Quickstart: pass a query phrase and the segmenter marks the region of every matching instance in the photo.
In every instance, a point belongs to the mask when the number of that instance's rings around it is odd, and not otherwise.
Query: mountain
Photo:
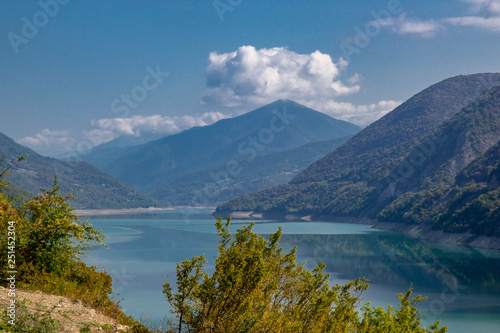
[[[130,186],[116,179],[88,163],[84,162],[66,162],[40,155],[28,148],[18,144],[0,132],[0,155],[5,154],[4,166],[9,165],[21,155],[24,155],[26,160],[15,164],[4,179],[15,186],[11,189],[6,189],[8,195],[26,195],[26,191],[32,193],[38,193],[42,187],[48,189],[52,187],[56,175],[62,193],[67,195],[71,190],[76,199],[70,203],[76,208],[90,209],[97,208],[124,208],[147,207],[158,205],[157,202],[134,189]]]
[[[110,141],[92,148],[91,151],[86,153],[82,156],[80,158],[91,164],[95,165],[99,168],[107,164],[110,159],[115,159],[122,155],[127,153],[132,148],[144,144],[151,141],[158,140],[166,135],[145,133],[140,136],[120,136]]]
[[[500,191],[499,187],[500,173],[500,86],[497,86],[485,93],[465,108],[451,120],[440,127],[439,131],[445,139],[424,162],[415,166],[415,177],[408,177],[410,181],[403,181],[393,188],[402,194],[379,213],[379,219],[386,221],[400,221],[408,223],[434,223],[435,228],[453,232],[471,231],[478,234],[494,235],[500,232]]]
[[[237,117],[223,120],[209,126],[192,128],[183,132],[141,145],[128,148],[116,158],[110,158],[100,165],[103,170],[146,193],[154,193],[160,198],[164,198],[168,193],[168,186],[185,175],[207,172],[225,165],[233,175],[240,169],[260,156],[265,156],[299,147],[311,143],[337,139],[355,134],[360,128],[350,123],[332,118],[326,115],[289,100],[278,100],[278,101]]]
[[[496,143],[500,138],[500,86],[496,86],[483,94],[469,104],[453,117],[439,126],[435,132],[422,139],[418,145],[413,148],[405,159],[391,173],[390,178],[404,178],[390,184],[394,188],[390,189],[398,193],[413,192],[423,189],[427,189],[444,184],[452,184],[457,174],[476,158],[481,155]],[[400,177],[405,166],[412,166],[404,177]]]
[[[241,164],[241,172],[232,176],[227,173],[225,164],[215,168],[186,174],[163,188],[152,193],[151,196],[159,201],[166,202],[170,205],[188,205],[197,204],[203,206],[216,205],[237,196],[265,189],[269,187],[288,182],[297,174],[316,160],[322,157],[348,140],[351,136],[332,140],[316,142],[304,145],[297,148],[257,157],[253,161]]]
[[[434,189],[443,184],[450,186],[461,171],[498,141],[500,132],[497,105],[498,87],[491,89],[500,82],[500,74],[486,73],[453,77],[440,82],[422,91],[379,120],[364,129],[340,147],[316,162],[295,177],[287,184],[234,199],[217,207],[216,215],[220,216],[236,211],[251,211],[284,216],[288,214],[323,216],[362,216],[387,218],[387,211],[379,215],[390,204],[420,191]],[[405,215],[404,204],[393,210],[402,213],[391,220],[396,220]],[[433,219],[424,218],[415,222],[433,222]]]
[[[458,174],[453,184],[437,186],[430,189],[419,191],[415,193],[411,192],[399,197],[381,211],[377,218],[383,221],[414,223],[432,223],[434,229],[450,232],[471,232],[475,234],[494,236],[500,236],[500,141],[470,164]]]

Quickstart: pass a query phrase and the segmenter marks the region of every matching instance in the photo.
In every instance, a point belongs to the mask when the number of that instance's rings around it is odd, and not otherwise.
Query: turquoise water
[[[430,323],[439,320],[449,327],[449,332],[500,332],[500,251],[477,250],[465,247],[423,243],[403,234],[372,229],[367,225],[324,222],[257,221],[253,230],[264,235],[275,232],[279,226],[283,226],[283,235],[280,244],[286,248],[298,245],[298,261],[306,261],[308,267],[312,268],[320,261],[326,263],[326,271],[331,274],[331,283],[344,283],[361,275],[369,279],[371,286],[364,295],[366,300],[377,306],[397,305],[396,293],[404,293],[411,285],[416,293],[428,296],[428,300],[419,306],[425,322]],[[110,248],[97,247],[88,251],[85,262],[104,268],[113,277],[115,294],[125,312],[137,318],[150,318],[157,321],[169,315],[168,307],[161,291],[165,280],[175,284],[176,262],[202,254],[209,260],[209,270],[216,254],[218,241],[215,231],[214,220],[209,211],[180,210],[162,212],[144,216],[101,219],[91,218],[90,222],[108,236],[107,243]],[[245,220],[232,220],[232,230],[250,222]]]

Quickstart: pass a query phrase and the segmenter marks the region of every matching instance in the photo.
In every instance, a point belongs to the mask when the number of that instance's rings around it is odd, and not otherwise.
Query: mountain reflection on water
[[[324,262],[328,270],[337,277],[348,280],[363,276],[369,278],[371,284],[389,284],[395,286],[410,286],[428,288],[447,288],[449,284],[466,286],[468,290],[478,293],[500,293],[500,283],[498,276],[500,269],[500,254],[496,251],[480,250],[466,247],[424,243],[407,235],[381,232],[382,233],[347,235],[283,235],[282,243],[297,245],[299,256],[307,259],[309,268],[319,261]]]

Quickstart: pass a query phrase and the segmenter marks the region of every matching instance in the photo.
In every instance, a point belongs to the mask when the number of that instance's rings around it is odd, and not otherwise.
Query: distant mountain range
[[[192,128],[188,130],[140,145],[114,147],[109,145],[97,148],[84,159],[141,191],[169,205],[211,205],[222,202],[234,196],[262,189],[286,182],[308,165],[340,145],[361,129],[357,126],[344,121],[338,120],[289,100],[280,100],[238,117],[222,120],[209,126]]]
[[[296,176],[287,184],[236,198],[219,206],[215,214],[221,217],[235,211],[258,212],[268,216],[285,216],[289,214],[319,218],[327,216],[349,216],[376,217],[380,220],[411,223],[432,223],[436,228],[448,231],[468,231],[490,235],[499,233],[499,212],[500,202],[498,190],[498,149],[500,137],[500,73],[487,73],[453,77],[431,86],[414,96],[385,116],[364,129],[340,147],[314,163]]]
[[[109,161],[117,158],[123,154],[126,154],[131,148],[165,137],[163,134],[154,134],[144,133],[140,136],[121,136],[103,144],[97,146],[79,156],[82,159],[89,163],[101,168],[109,163]]]
[[[20,155],[24,155],[26,160],[18,163],[9,171],[9,175],[4,179],[12,184],[2,189],[6,194],[12,197],[23,196],[27,197],[33,194],[39,193],[41,188],[50,189],[54,183],[54,178],[56,174],[62,194],[68,194],[71,190],[76,199],[69,203],[76,208],[131,208],[157,206],[159,203],[136,190],[130,186],[109,175],[86,162],[66,162],[42,156],[30,149],[16,143],[10,138],[0,132],[0,155],[5,155],[4,167],[16,160]]]
[[[297,148],[284,151],[256,157],[253,161],[240,163],[240,170],[237,174],[231,175],[227,172],[227,164],[214,168],[186,174],[171,183],[167,186],[152,193],[151,196],[162,202],[172,205],[200,205],[205,206],[218,204],[237,196],[261,190],[275,185],[287,183],[297,174],[312,163],[333,150],[348,140],[352,136],[348,136],[337,139],[310,143]]]

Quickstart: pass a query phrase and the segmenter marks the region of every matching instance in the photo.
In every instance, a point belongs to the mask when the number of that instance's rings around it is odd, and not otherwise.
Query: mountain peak
[[[300,147],[307,144],[337,139],[353,135],[361,129],[357,125],[336,119],[287,99],[282,99],[236,117],[221,120],[211,125],[188,130],[136,147],[119,151],[115,159],[111,158],[112,153],[108,152],[102,162],[89,160],[103,168],[106,172],[147,193],[152,193],[167,186],[172,182],[189,173],[217,167],[231,161],[245,160],[250,162],[259,155],[271,154]]]
[[[305,106],[299,103],[289,99],[279,99],[267,105],[268,106],[286,106],[290,105],[304,107],[305,109]]]

